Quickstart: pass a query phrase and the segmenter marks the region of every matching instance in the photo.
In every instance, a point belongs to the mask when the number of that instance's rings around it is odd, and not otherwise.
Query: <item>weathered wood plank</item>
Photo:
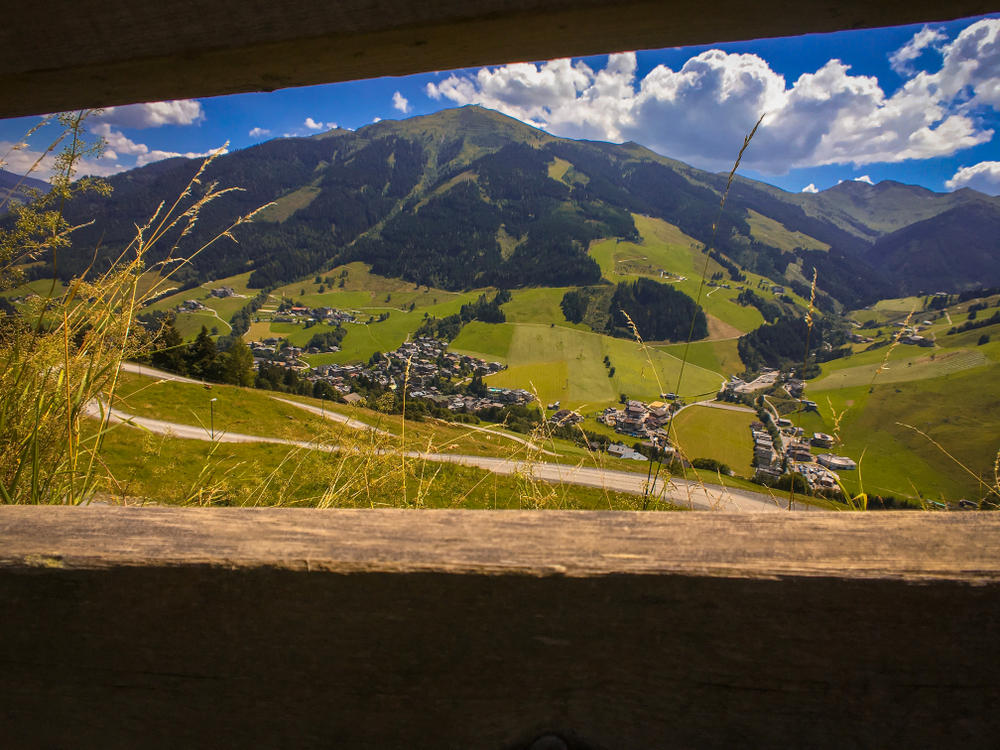
[[[685,45],[940,20],[982,14],[996,8],[980,0],[958,0],[945,4],[925,0],[843,1],[836,3],[718,0],[709,5],[649,0],[429,0],[417,4],[406,0],[306,0],[267,2],[240,0],[175,0],[166,4],[132,0],[82,0],[69,4],[55,0],[21,4],[0,27],[0,117],[132,102],[215,95],[515,61],[602,53],[622,50]]]
[[[549,730],[583,739],[570,747],[641,748],[760,746],[991,747],[1000,733],[998,516],[973,513],[792,514],[777,517],[685,514],[29,508],[4,507],[0,517],[0,747],[161,747],[516,748]]]
[[[0,566],[34,565],[73,568],[120,566],[231,565],[245,567],[271,566],[286,569],[392,572],[519,573],[568,576],[672,573],[735,577],[824,576],[913,580],[949,579],[970,582],[1000,582],[1000,514],[972,513],[935,514],[906,512],[860,514],[824,512],[782,515],[508,511],[495,513],[458,511],[258,509],[0,507]]]

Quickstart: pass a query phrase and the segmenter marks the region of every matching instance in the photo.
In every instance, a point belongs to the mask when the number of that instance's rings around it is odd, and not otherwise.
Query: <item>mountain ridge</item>
[[[190,239],[194,246],[232,218],[273,200],[283,205],[240,229],[238,245],[215,245],[183,272],[194,281],[252,270],[255,287],[291,281],[336,263],[363,260],[383,274],[444,288],[585,284],[600,281],[600,270],[587,253],[590,242],[602,238],[635,239],[634,213],[662,218],[705,245],[730,264],[734,278],[744,268],[783,282],[819,275],[819,288],[849,307],[896,293],[912,293],[941,285],[926,269],[937,267],[943,243],[911,237],[905,245],[914,262],[899,263],[898,250],[871,252],[880,239],[921,221],[930,239],[936,218],[964,205],[981,207],[962,215],[987,230],[1000,215],[1000,200],[967,189],[945,194],[889,181],[873,186],[849,181],[816,194],[794,193],[738,176],[723,211],[718,204],[728,175],[703,171],[636,145],[562,139],[495,111],[469,106],[401,120],[384,120],[353,131],[337,129],[304,138],[276,139],[222,156],[211,164],[204,179],[244,188],[207,207]],[[71,221],[98,220],[78,234],[78,258],[60,258],[60,273],[80,273],[97,247],[104,263],[131,240],[134,222],[152,213],[161,199],[180,193],[193,171],[192,163],[179,157],[109,178],[115,190],[109,200],[77,199],[66,209]],[[788,236],[780,242],[751,225],[751,210],[776,223],[779,232],[804,235],[826,250],[798,248]],[[959,271],[948,277],[955,290],[975,285],[990,254],[976,249],[978,275]]]

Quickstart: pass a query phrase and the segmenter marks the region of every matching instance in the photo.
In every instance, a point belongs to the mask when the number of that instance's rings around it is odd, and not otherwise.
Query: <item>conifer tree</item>
[[[188,373],[194,377],[209,380],[217,380],[219,373],[217,348],[206,327],[202,326],[201,330],[195,340],[188,348],[186,360]]]
[[[248,387],[253,385],[255,377],[253,355],[241,336],[237,336],[224,356],[221,369],[224,381],[231,384]]]
[[[183,375],[187,373],[186,348],[181,335],[174,325],[175,318],[171,316],[166,319],[157,335],[154,346],[154,350],[151,355],[151,362],[154,367]]]

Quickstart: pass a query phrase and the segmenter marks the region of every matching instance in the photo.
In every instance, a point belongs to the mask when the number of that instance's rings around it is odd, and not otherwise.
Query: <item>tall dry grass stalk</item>
[[[708,270],[720,220],[726,204],[730,190],[743,157],[766,114],[761,115],[745,138],[727,178],[726,185],[721,195],[716,217],[713,222],[710,243],[704,248],[705,260],[701,273],[698,290],[695,300],[697,310],[700,306],[708,276]],[[667,426],[667,439],[671,447],[660,446],[654,461],[650,461],[647,472],[647,489],[644,495],[644,509],[658,484],[663,467],[663,458],[668,454],[679,460],[682,466],[689,461],[682,446],[678,444],[673,426],[676,411],[672,411]],[[644,355],[657,383],[658,392],[663,393],[664,388],[647,346],[633,320],[625,310],[619,310],[625,318],[634,337]],[[687,336],[675,387],[672,392],[680,394],[696,323],[696,314],[693,313]],[[704,491],[705,487],[699,474],[695,474],[696,480]],[[669,479],[669,474],[665,473],[661,483],[665,488]],[[698,396],[711,395],[707,393]]]
[[[137,235],[103,274],[86,273],[62,287],[54,275],[47,294],[29,297],[17,314],[0,317],[0,502],[78,504],[90,500],[104,471],[99,449],[110,427],[108,408],[114,403],[122,361],[140,356],[149,348],[151,336],[134,322],[141,306],[163,289],[174,272],[222,236],[232,239],[231,229],[252,217],[245,215],[186,257],[179,257],[177,244],[190,233],[204,206],[230,191],[210,184],[196,194],[205,170],[219,152],[205,159],[184,191],[168,208],[162,204],[148,221],[137,228]],[[62,217],[65,203],[81,192],[109,193],[108,184],[95,178],[74,179],[83,157],[101,152],[102,142],[89,142],[84,126],[90,111],[57,116],[64,132],[45,152],[51,154],[60,143],[66,144],[55,158],[50,191],[12,207],[12,221],[0,233],[0,282],[8,289],[20,282],[24,265],[39,259],[50,260],[57,273],[60,254],[69,251],[73,227]],[[147,266],[146,257],[174,231],[179,237],[160,262]],[[143,291],[139,280],[151,270],[159,277]]]

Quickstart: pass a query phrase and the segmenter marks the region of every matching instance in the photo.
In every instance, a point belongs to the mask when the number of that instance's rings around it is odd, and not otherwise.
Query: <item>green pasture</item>
[[[744,366],[739,357],[737,340],[733,339],[718,341],[703,341],[693,342],[688,346],[682,343],[656,347],[679,359],[683,359],[686,351],[687,361],[704,369],[712,371],[726,377],[744,371]]]
[[[977,474],[992,475],[993,463],[1000,445],[1000,380],[996,365],[956,371],[936,377],[889,382],[878,379],[871,393],[867,384],[814,393],[811,385],[807,392],[818,404],[819,414],[797,413],[790,418],[809,432],[836,432],[836,416],[840,415],[840,436],[844,442],[833,449],[860,462],[860,472],[841,472],[847,487],[853,491],[861,489],[879,494],[917,497],[918,492],[931,499],[941,496],[951,499],[980,497],[982,493],[977,482],[947,455],[946,451]],[[926,437],[908,428],[905,423],[926,432]]]
[[[491,324],[478,321],[472,321],[464,326],[459,335],[451,342],[449,349],[454,352],[470,355],[493,361],[507,362],[508,354],[515,329],[514,323]]]
[[[623,392],[634,398],[655,400],[661,392],[676,391],[681,362],[677,358],[651,347],[644,352],[636,342],[563,327],[534,324],[514,324],[507,355],[508,369],[488,379],[491,384],[508,387],[535,388],[541,400],[547,403],[559,400],[566,406],[593,409],[618,402],[619,394]],[[718,374],[689,363],[679,393],[691,396],[717,390],[721,378]],[[615,369],[615,375],[609,378],[603,360],[607,355]]]
[[[711,458],[726,464],[737,474],[744,477],[752,476],[753,445],[748,425],[757,420],[757,414],[750,412],[744,412],[705,406],[693,405],[682,410],[673,420],[673,441],[689,461],[698,458]]]
[[[308,206],[316,197],[321,192],[320,188],[313,185],[306,185],[279,198],[271,205],[259,212],[253,219],[257,222],[283,222],[297,211]]]
[[[614,283],[641,276],[646,276],[672,285],[692,298],[698,300],[706,313],[724,323],[727,329],[716,334],[715,338],[727,338],[740,335],[761,325],[764,321],[758,310],[751,306],[744,307],[734,302],[742,285],[731,284],[732,288],[701,286],[702,272],[708,278],[718,271],[725,274],[724,283],[730,283],[722,267],[703,253],[701,244],[664,220],[632,214],[641,238],[641,243],[621,242],[614,239],[598,240],[591,244],[589,253],[601,266],[603,276]],[[769,289],[756,290],[756,283],[763,277],[748,273],[746,285],[765,298],[773,297]],[[663,269],[676,276],[686,277],[682,282],[659,278],[659,269]],[[792,295],[797,302],[805,303],[796,296]]]
[[[501,476],[476,468],[396,456],[330,454],[270,444],[241,444],[213,443],[146,434],[123,424],[110,432],[103,443],[102,456],[108,475],[99,486],[107,498],[162,504],[200,503],[220,505],[281,506],[308,507],[323,503],[335,507],[426,507],[431,508],[637,510],[642,498],[594,488],[533,482],[527,476]],[[649,510],[678,510],[666,503],[654,502]]]
[[[572,287],[548,288],[543,287],[511,290],[512,300],[501,307],[508,323],[542,323],[589,331],[589,327],[582,323],[569,323],[563,314],[560,304],[563,297]]]
[[[785,251],[792,251],[798,247],[809,250],[829,250],[829,245],[801,232],[788,230],[784,225],[751,209],[748,212],[748,223],[753,237],[761,242]]]
[[[410,306],[439,315],[438,309],[445,309],[447,303],[462,300],[454,310],[469,300],[477,298],[483,291],[460,293],[422,286],[404,280],[385,277],[372,273],[369,265],[359,262],[354,262],[320,272],[302,280],[276,288],[272,293],[276,300],[287,298],[298,304],[310,307],[329,307],[351,310],[365,308],[383,308],[387,310],[408,311]],[[341,275],[345,270],[348,276],[343,277],[344,287],[340,287]],[[320,276],[320,283],[315,283],[316,276]],[[322,285],[324,293],[318,292]],[[332,283],[325,283],[328,277]]]
[[[207,312],[202,311],[195,313],[180,313],[176,315],[175,327],[185,340],[190,340],[195,338],[203,326],[210,332],[215,328],[219,334],[227,334],[231,329],[228,323]]]
[[[934,378],[987,365],[988,359],[980,348],[964,349],[928,349],[899,344],[890,354],[887,347],[869,352],[863,352],[822,365],[825,374],[810,383],[807,390],[811,393],[871,384],[874,378],[876,383],[894,383]],[[882,371],[876,375],[888,353],[888,358]]]

